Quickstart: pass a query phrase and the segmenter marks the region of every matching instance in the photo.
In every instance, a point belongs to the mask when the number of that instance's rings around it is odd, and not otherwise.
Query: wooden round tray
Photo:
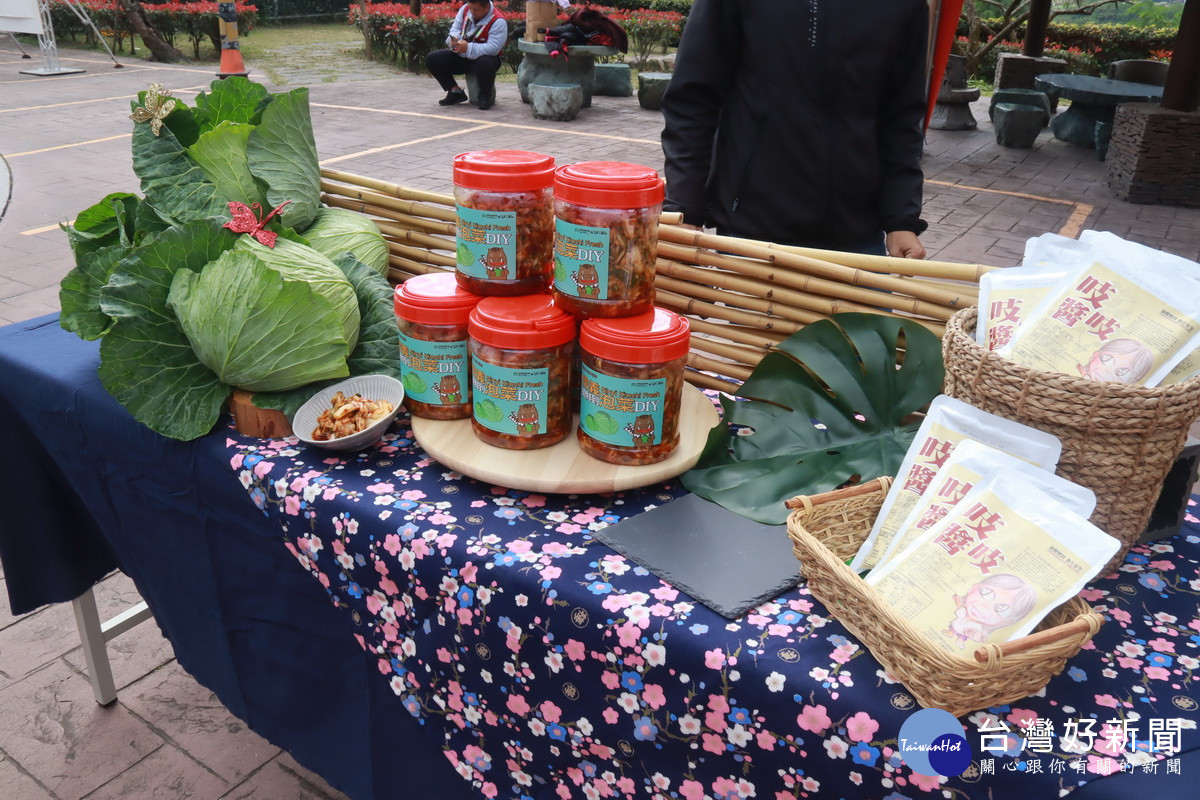
[[[698,389],[686,383],[683,390],[679,426],[680,444],[668,460],[644,466],[617,466],[591,457],[580,449],[574,428],[565,440],[548,448],[520,451],[498,448],[477,440],[470,419],[447,421],[411,417],[412,431],[417,441],[430,456],[444,465],[475,479],[514,489],[550,493],[598,493],[636,488],[664,481],[681,474],[694,466],[702,451],[709,431],[719,420],[716,406]]]

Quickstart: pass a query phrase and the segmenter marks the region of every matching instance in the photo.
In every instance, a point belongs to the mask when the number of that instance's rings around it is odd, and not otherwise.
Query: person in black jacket
[[[926,0],[695,0],[678,50],[674,74],[663,100],[666,210],[682,211],[685,224],[715,227],[719,233],[795,245],[880,254],[923,258],[926,252],[918,237],[928,226],[920,218],[923,175],[920,166],[926,98],[925,62],[928,16]]]

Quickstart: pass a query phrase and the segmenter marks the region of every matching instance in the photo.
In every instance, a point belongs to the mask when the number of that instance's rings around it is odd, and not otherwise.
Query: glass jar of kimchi
[[[550,156],[519,150],[494,150],[463,153],[454,158],[453,178],[457,214],[456,231],[456,273],[460,286],[474,294],[512,296],[544,292],[549,286],[553,272],[553,179],[554,159]]]
[[[471,415],[469,367],[468,326],[469,315],[481,298],[462,289],[451,272],[442,272],[415,276],[405,281],[395,290],[394,305],[399,331],[401,376],[405,391],[405,404],[412,415],[434,419],[465,419]]]
[[[679,425],[684,367],[690,344],[690,327],[686,318],[666,309],[654,308],[637,316],[613,319],[589,319],[582,322],[580,336],[581,387],[577,438],[582,451],[598,459],[618,465],[639,465],[655,463],[669,458],[679,444]]]
[[[649,310],[653,304],[658,221],[664,195],[663,181],[652,168],[621,162],[582,162],[557,168],[554,182],[555,240],[553,296],[561,308],[583,318],[632,316]]]
[[[473,399],[472,426],[477,437],[485,443],[511,450],[530,450],[551,446],[566,438],[572,426],[570,384],[575,345],[576,322],[573,317],[555,306],[550,294],[543,294],[514,297],[493,297],[482,299],[470,315],[469,326]]]

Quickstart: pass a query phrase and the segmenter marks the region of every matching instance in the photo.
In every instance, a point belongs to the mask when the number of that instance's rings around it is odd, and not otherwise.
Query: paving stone
[[[229,787],[228,783],[197,763],[180,750],[168,744],[161,747],[132,767],[87,796],[84,800],[210,800],[221,796]]]
[[[17,763],[0,753],[0,787],[3,787],[4,797],[16,800],[56,800],[48,790],[34,779],[20,769]]]
[[[280,750],[249,729],[226,709],[211,691],[199,684],[176,663],[172,662],[129,687],[121,693],[121,704],[199,762],[231,784],[236,784],[276,756]]]
[[[134,765],[163,744],[162,739],[118,703],[104,709],[96,704],[89,684],[62,662],[55,663],[0,691],[0,729],[3,733],[3,749],[10,758],[62,800],[78,800]]]
[[[278,761],[272,761],[261,770],[223,796],[220,800],[344,800],[345,796],[324,784],[314,784],[296,773],[283,768]]]

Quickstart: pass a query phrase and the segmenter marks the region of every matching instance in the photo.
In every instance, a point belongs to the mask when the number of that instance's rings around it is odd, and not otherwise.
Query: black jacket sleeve
[[[878,117],[881,189],[879,203],[879,218],[885,232],[904,230],[920,234],[929,226],[920,218],[923,177],[920,161],[922,153],[928,88],[925,65],[928,34],[928,9],[925,3],[919,3],[902,35],[890,79],[883,89]]]
[[[741,55],[742,40],[741,18],[736,0],[695,0],[678,49],[673,76],[663,99],[664,129],[661,136],[666,184],[665,210],[683,212],[685,223],[703,225],[708,221],[708,194],[706,186],[711,168],[714,142],[722,107],[731,87]]]

